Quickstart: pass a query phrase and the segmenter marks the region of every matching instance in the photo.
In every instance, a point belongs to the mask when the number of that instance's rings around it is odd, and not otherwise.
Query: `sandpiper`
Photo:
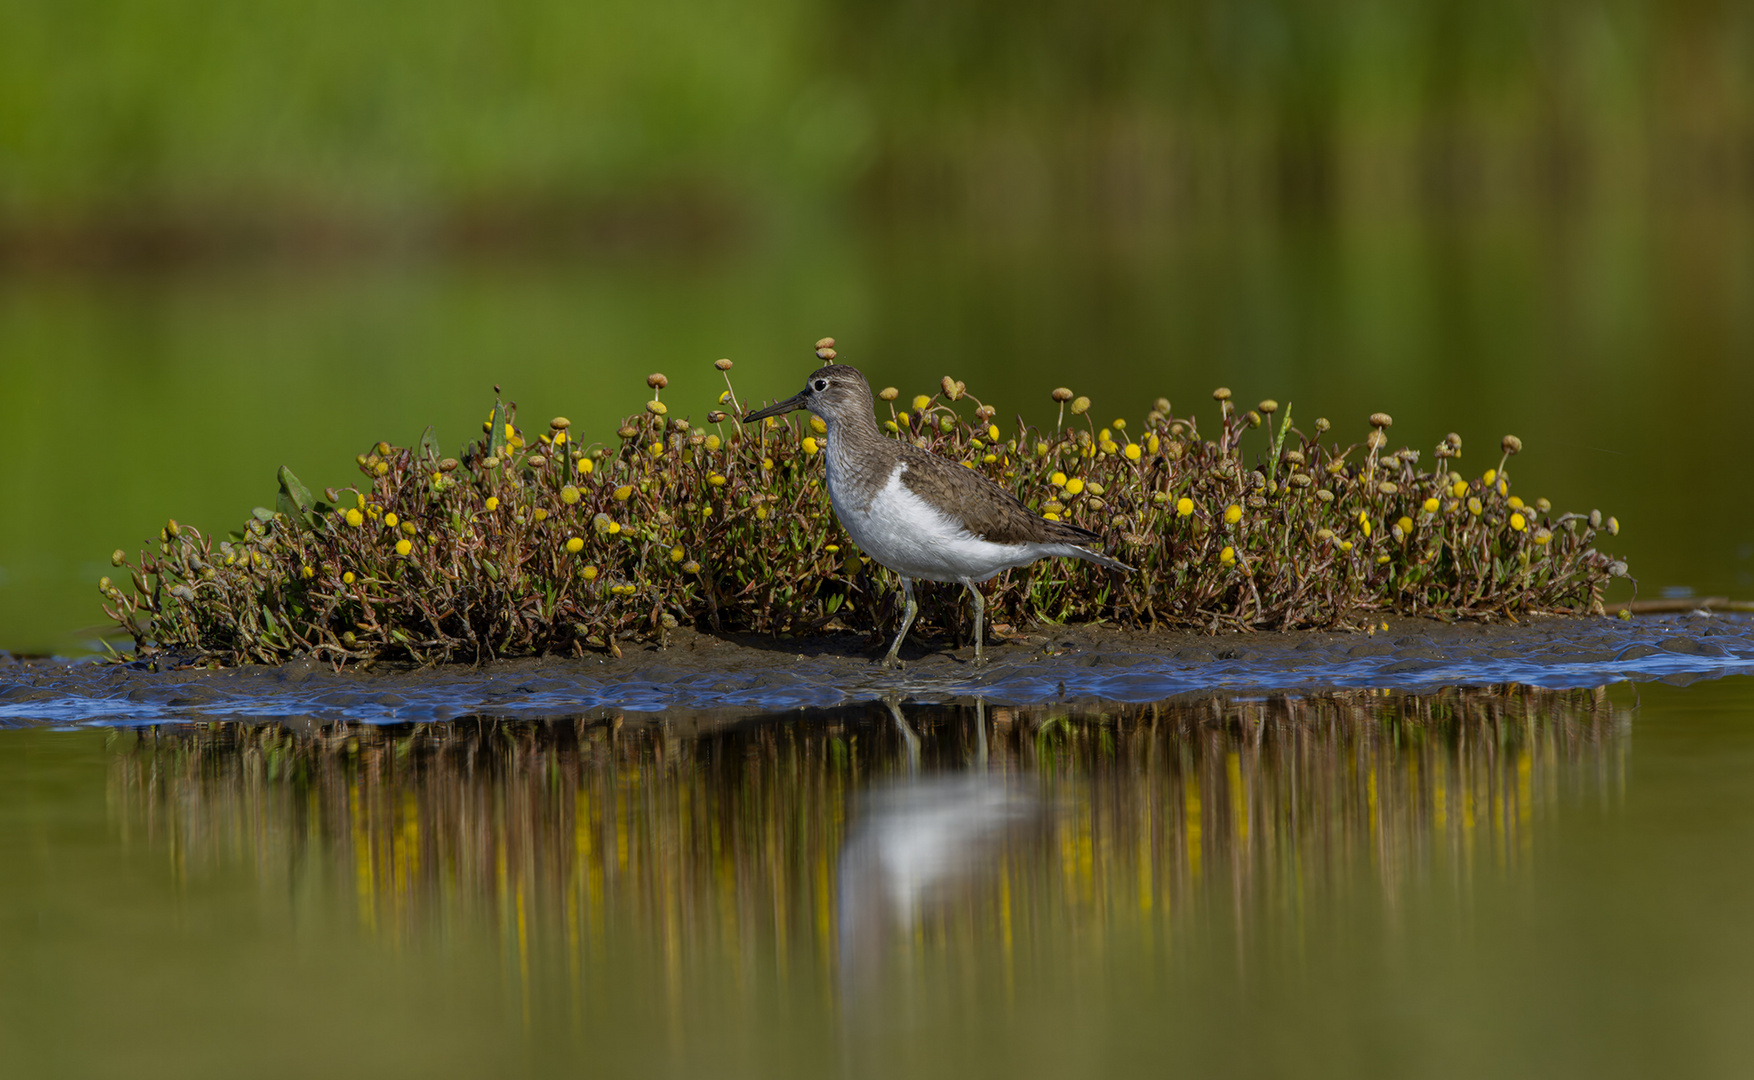
[[[827,424],[827,487],[836,516],[861,551],[898,575],[906,600],[900,630],[882,663],[898,667],[900,648],[918,612],[912,581],[961,582],[973,598],[975,663],[983,663],[984,598],[978,586],[1001,571],[1053,556],[1081,558],[1120,571],[1131,569],[1088,546],[1100,538],[1090,531],[1040,516],[988,478],[906,442],[884,436],[876,422],[870,385],[855,367],[831,363],[812,372],[802,393],[743,417],[745,424],[805,408]]]

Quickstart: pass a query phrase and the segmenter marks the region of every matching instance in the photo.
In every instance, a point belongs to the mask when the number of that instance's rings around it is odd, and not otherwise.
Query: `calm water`
[[[760,719],[693,740],[609,725],[456,723],[414,729],[241,727],[0,731],[0,1053],[30,1075],[660,1075],[1051,1076],[1178,1071],[1240,1075],[1743,1075],[1754,1054],[1754,865],[1754,680],[1734,677],[1680,689],[1659,684],[1571,692],[1475,691],[1042,712],[977,707],[871,708]]]

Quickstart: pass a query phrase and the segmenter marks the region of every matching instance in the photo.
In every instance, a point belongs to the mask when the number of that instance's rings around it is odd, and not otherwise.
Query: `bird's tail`
[[[1076,558],[1092,562],[1110,569],[1131,573],[1134,569],[1103,553],[1083,546],[1071,544],[1058,545],[1053,554]]]

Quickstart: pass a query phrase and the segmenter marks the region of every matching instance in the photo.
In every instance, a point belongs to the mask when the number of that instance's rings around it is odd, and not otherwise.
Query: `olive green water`
[[[1179,1071],[1202,1075],[1741,1075],[1754,1052],[1750,845],[1754,843],[1754,681],[1736,677],[1680,689],[1660,684],[1558,693],[1474,692],[1064,712],[904,708],[905,731],[883,707],[755,721],[693,741],[631,727],[478,724],[296,735],[280,728],[0,731],[0,1054],[23,1075],[657,1075],[1054,1076]]]

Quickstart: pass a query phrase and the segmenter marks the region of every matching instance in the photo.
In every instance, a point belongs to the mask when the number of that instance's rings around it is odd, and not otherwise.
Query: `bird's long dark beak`
[[[805,407],[804,395],[801,393],[761,410],[747,414],[743,418],[743,423],[750,423],[774,416],[785,414]]]

